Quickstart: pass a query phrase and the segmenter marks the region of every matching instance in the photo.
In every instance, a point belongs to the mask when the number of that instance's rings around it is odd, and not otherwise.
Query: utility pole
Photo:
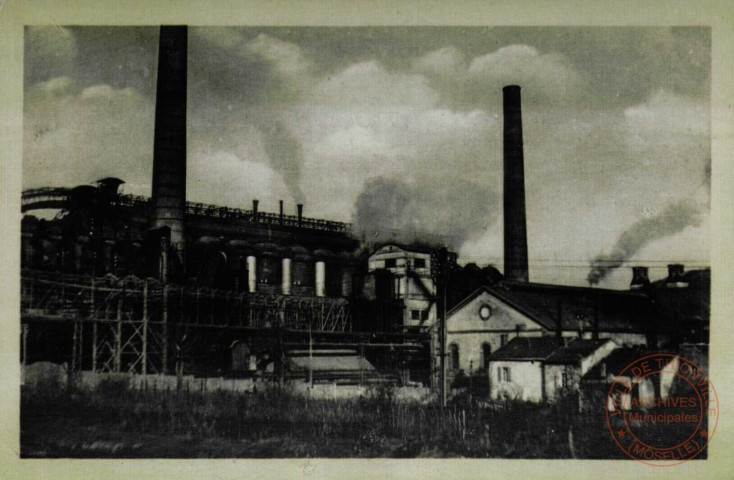
[[[446,246],[432,252],[431,259],[431,272],[437,289],[436,296],[442,300],[436,302],[439,311],[438,320],[439,366],[439,388],[441,404],[444,408],[447,403],[446,372],[446,321],[448,265],[448,251]]]
[[[447,313],[447,282],[448,276],[447,253],[445,247],[442,251],[442,259],[443,263],[442,274],[442,288],[443,298],[441,328],[441,368],[442,376],[441,380],[442,392],[442,406],[446,408],[448,395],[446,372],[446,343],[447,331],[446,327]]]
[[[309,325],[309,384],[311,391],[313,388],[313,346],[312,327],[313,326]]]

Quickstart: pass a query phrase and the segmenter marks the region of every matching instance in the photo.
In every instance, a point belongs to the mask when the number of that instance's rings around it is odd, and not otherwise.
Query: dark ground
[[[257,394],[165,392],[128,390],[125,385],[110,381],[101,383],[96,390],[79,390],[45,386],[23,389],[21,395],[21,458],[298,458],[309,457],[332,458],[489,457],[514,458],[627,458],[611,440],[603,415],[577,415],[563,405],[550,407],[513,403],[483,409],[464,400],[444,409],[435,405],[397,404],[388,390],[377,389],[367,398],[351,400],[313,400],[294,397],[278,386]],[[574,439],[569,442],[569,428]]]

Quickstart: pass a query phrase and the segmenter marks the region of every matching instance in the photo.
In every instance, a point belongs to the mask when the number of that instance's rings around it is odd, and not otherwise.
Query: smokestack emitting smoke
[[[506,279],[522,282],[529,282],[525,202],[524,169],[521,100],[520,86],[511,85],[503,88],[504,139],[504,271]]]
[[[155,116],[154,151],[152,201],[152,228],[169,227],[171,232],[171,243],[175,250],[180,264],[184,266],[185,240],[186,163],[186,116],[187,72],[187,26],[161,26],[160,34]]]
[[[701,222],[701,211],[692,201],[684,200],[670,205],[655,217],[640,220],[620,236],[609,255],[600,255],[591,262],[591,269],[586,280],[592,285],[597,284],[609,274],[612,270],[621,266],[623,262],[629,259],[642,248],[650,242],[670,236],[679,232],[690,226],[698,226]]]
[[[281,175],[293,198],[297,201],[303,201],[304,197],[300,187],[300,172],[303,161],[300,145],[298,141],[287,129],[282,122],[276,119],[263,119],[261,129],[265,136],[265,149],[272,167]]]

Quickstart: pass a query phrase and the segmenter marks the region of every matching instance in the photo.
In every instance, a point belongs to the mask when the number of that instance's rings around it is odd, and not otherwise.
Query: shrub
[[[125,378],[105,377],[99,381],[95,388],[95,392],[106,398],[118,399],[126,395],[129,390],[130,383],[129,379]]]

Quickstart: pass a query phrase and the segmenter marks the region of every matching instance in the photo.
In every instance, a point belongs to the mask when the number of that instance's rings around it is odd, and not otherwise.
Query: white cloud
[[[293,76],[307,74],[311,71],[311,62],[302,53],[300,47],[295,44],[283,41],[265,34],[261,33],[253,40],[247,43],[247,47],[253,52],[262,56],[274,64],[277,70],[286,75]]]
[[[419,72],[429,75],[434,75],[448,79],[456,76],[463,75],[466,71],[467,67],[465,55],[455,47],[448,46],[428,53],[413,62],[413,69]]]
[[[658,130],[678,133],[701,134],[708,130],[709,112],[707,105],[701,101],[679,96],[663,90],[658,90],[644,103],[626,108],[623,115],[632,128],[642,128],[648,130]]]
[[[576,70],[563,55],[552,53],[540,53],[536,48],[526,45],[510,45],[501,48],[494,52],[486,55],[474,58],[467,71],[469,81],[475,83],[476,87],[490,91],[499,90],[502,86],[510,84],[517,84],[522,87],[526,100],[541,97],[545,100],[555,103],[579,97],[580,89],[585,88],[584,81]]]
[[[353,65],[333,76],[323,80],[317,85],[308,97],[308,102],[316,104],[332,104],[344,106],[361,107],[388,106],[392,107],[407,106],[428,107],[436,104],[439,97],[438,93],[431,88],[426,78],[420,75],[390,72],[374,60]]]
[[[88,99],[94,98],[101,97],[109,98],[117,93],[124,94],[130,93],[130,90],[122,89],[116,92],[111,86],[102,84],[103,85],[95,85],[84,89],[81,94],[81,98]]]
[[[149,101],[132,89],[115,89],[108,85],[97,85],[83,90],[66,76],[37,84],[30,88],[25,98],[24,131],[24,161],[23,168],[24,188],[47,185],[66,186],[88,183],[107,176],[118,177],[136,184],[150,184],[153,130],[153,107]]]
[[[346,128],[329,135],[316,145],[314,152],[315,154],[329,156],[334,158],[345,157],[362,157],[385,156],[397,153],[391,147],[385,137],[379,138],[375,131],[364,126],[358,125],[351,125]]]
[[[478,57],[474,57],[468,70],[471,75],[488,75],[497,74],[496,70],[506,71],[518,69],[522,67],[522,62],[531,62],[536,61],[541,56],[537,49],[531,46],[525,45],[511,45],[500,48],[495,52]]]
[[[211,203],[224,206],[244,208],[251,208],[253,199],[258,199],[260,203],[260,209],[264,211],[277,211],[278,199],[291,200],[290,194],[281,176],[267,165],[249,160],[244,160],[229,152],[217,152],[210,156],[197,155],[193,157],[189,163],[187,182],[187,196],[189,200],[196,202]]]
[[[249,38],[243,30],[235,28],[197,28],[193,30],[195,36],[215,48],[207,53],[208,55],[215,54],[225,51],[228,57],[237,58],[248,64],[256,58],[261,59],[271,65],[278,78],[285,81],[289,86],[298,90],[309,88],[314,82],[313,71],[313,63],[297,44],[285,41],[264,33],[260,33],[253,39]],[[262,68],[256,62],[253,68]]]
[[[46,94],[57,95],[61,95],[69,93],[73,90],[74,84],[73,80],[68,76],[59,76],[37,84],[31,90],[31,95],[34,90]]]

